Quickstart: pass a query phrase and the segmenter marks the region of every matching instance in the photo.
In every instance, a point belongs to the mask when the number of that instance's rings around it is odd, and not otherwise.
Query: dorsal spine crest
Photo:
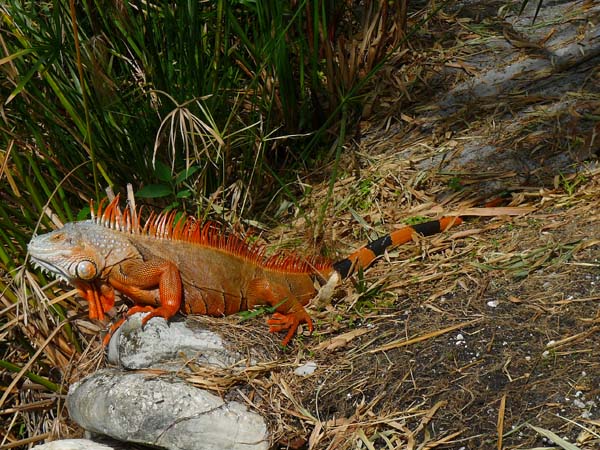
[[[305,258],[293,253],[277,253],[267,257],[264,245],[252,244],[236,235],[225,231],[223,227],[214,222],[201,223],[194,217],[182,214],[178,217],[178,211],[171,211],[158,214],[151,210],[149,217],[142,224],[140,219],[142,211],[141,207],[134,212],[127,206],[123,212],[119,205],[118,195],[104,208],[106,198],[99,202],[96,210],[90,201],[91,220],[98,225],[125,233],[161,239],[186,242],[223,251],[242,258],[250,262],[269,270],[299,273],[313,273],[331,270],[331,261],[317,256]]]

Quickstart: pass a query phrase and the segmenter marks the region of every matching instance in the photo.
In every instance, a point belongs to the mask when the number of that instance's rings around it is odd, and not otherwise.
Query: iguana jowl
[[[76,287],[89,304],[89,318],[101,320],[114,305],[116,290],[130,298],[135,305],[128,310],[128,315],[142,311],[150,312],[143,318],[143,324],[157,315],[168,320],[178,312],[219,316],[250,310],[259,305],[271,305],[277,309],[268,322],[271,332],[288,331],[281,344],[287,345],[301,323],[306,323],[309,330],[313,331],[313,324],[304,307],[317,293],[315,281],[326,282],[321,295],[329,295],[336,284],[360,268],[366,268],[388,248],[411,240],[413,234],[432,235],[462,221],[457,217],[448,217],[400,229],[370,243],[338,262],[289,254],[278,254],[267,257],[263,247],[252,245],[232,234],[225,234],[212,223],[202,224],[190,217],[177,218],[175,212],[152,215],[142,224],[137,213],[120,209],[117,196],[103,211],[102,202],[90,220],[68,223],[61,229],[33,238],[27,247],[33,262]],[[121,324],[122,320],[112,327],[113,332]]]

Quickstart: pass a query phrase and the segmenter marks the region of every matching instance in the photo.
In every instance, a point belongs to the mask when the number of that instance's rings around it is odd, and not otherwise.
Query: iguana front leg
[[[80,295],[88,301],[89,305],[89,315],[90,319],[104,320],[104,313],[108,312],[114,306],[115,298],[114,289],[109,285],[103,282],[96,281],[91,283],[74,281],[73,284],[78,290]]]
[[[133,300],[136,305],[128,310],[128,315],[143,311],[151,312],[142,319],[142,326],[153,317],[162,317],[168,320],[178,312],[181,304],[183,291],[181,275],[176,265],[168,261],[155,259],[146,261],[138,260],[131,260],[124,262],[113,268],[110,273],[108,278],[110,285]]]

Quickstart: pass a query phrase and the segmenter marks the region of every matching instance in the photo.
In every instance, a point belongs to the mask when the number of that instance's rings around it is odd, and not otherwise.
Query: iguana
[[[334,262],[318,257],[307,258],[294,254],[280,253],[267,257],[264,247],[252,244],[234,234],[224,232],[212,223],[201,224],[198,220],[171,212],[152,214],[145,222],[139,219],[141,211],[130,208],[120,209],[118,196],[103,209],[102,201],[89,220],[67,223],[63,228],[33,238],[28,246],[32,262],[76,287],[89,304],[89,318],[102,320],[115,303],[115,290],[130,298],[136,304],[128,310],[127,316],[139,312],[149,312],[142,320],[142,324],[157,316],[169,319],[177,313],[223,316],[254,308],[259,305],[271,305],[276,311],[267,322],[271,332],[287,331],[281,345],[287,345],[303,322],[312,333],[313,324],[304,307],[318,294],[322,297],[330,297],[336,285],[360,268],[366,268],[390,247],[410,241],[415,233],[427,236],[440,232],[462,221],[459,217],[448,217],[399,229],[366,245],[340,261]],[[111,327],[111,332],[117,329],[125,319],[121,320]],[[319,292],[314,282],[318,282],[323,286]],[[103,342],[108,343],[110,332]]]

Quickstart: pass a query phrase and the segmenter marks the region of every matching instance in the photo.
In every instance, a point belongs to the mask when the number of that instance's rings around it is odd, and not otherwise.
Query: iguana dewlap
[[[89,304],[90,319],[104,319],[104,314],[114,306],[115,290],[129,297],[136,304],[128,310],[128,315],[142,311],[150,312],[143,318],[143,324],[157,315],[168,320],[178,312],[219,316],[250,310],[259,305],[271,305],[276,311],[268,321],[271,332],[288,331],[282,343],[287,346],[300,324],[305,323],[313,331],[313,324],[304,307],[317,293],[315,282],[327,281],[327,291],[340,280],[348,277],[359,268],[366,268],[388,248],[411,240],[414,233],[432,235],[462,221],[457,217],[449,217],[400,229],[372,242],[336,263],[320,258],[305,258],[298,255],[278,254],[267,257],[263,247],[252,245],[234,235],[224,233],[212,224],[202,224],[190,217],[177,218],[174,212],[152,215],[142,224],[138,218],[140,214],[121,210],[116,197],[103,212],[101,203],[91,220],[68,223],[61,229],[33,238],[27,247],[33,262],[76,287]],[[121,324],[122,320],[112,327],[112,332]]]

